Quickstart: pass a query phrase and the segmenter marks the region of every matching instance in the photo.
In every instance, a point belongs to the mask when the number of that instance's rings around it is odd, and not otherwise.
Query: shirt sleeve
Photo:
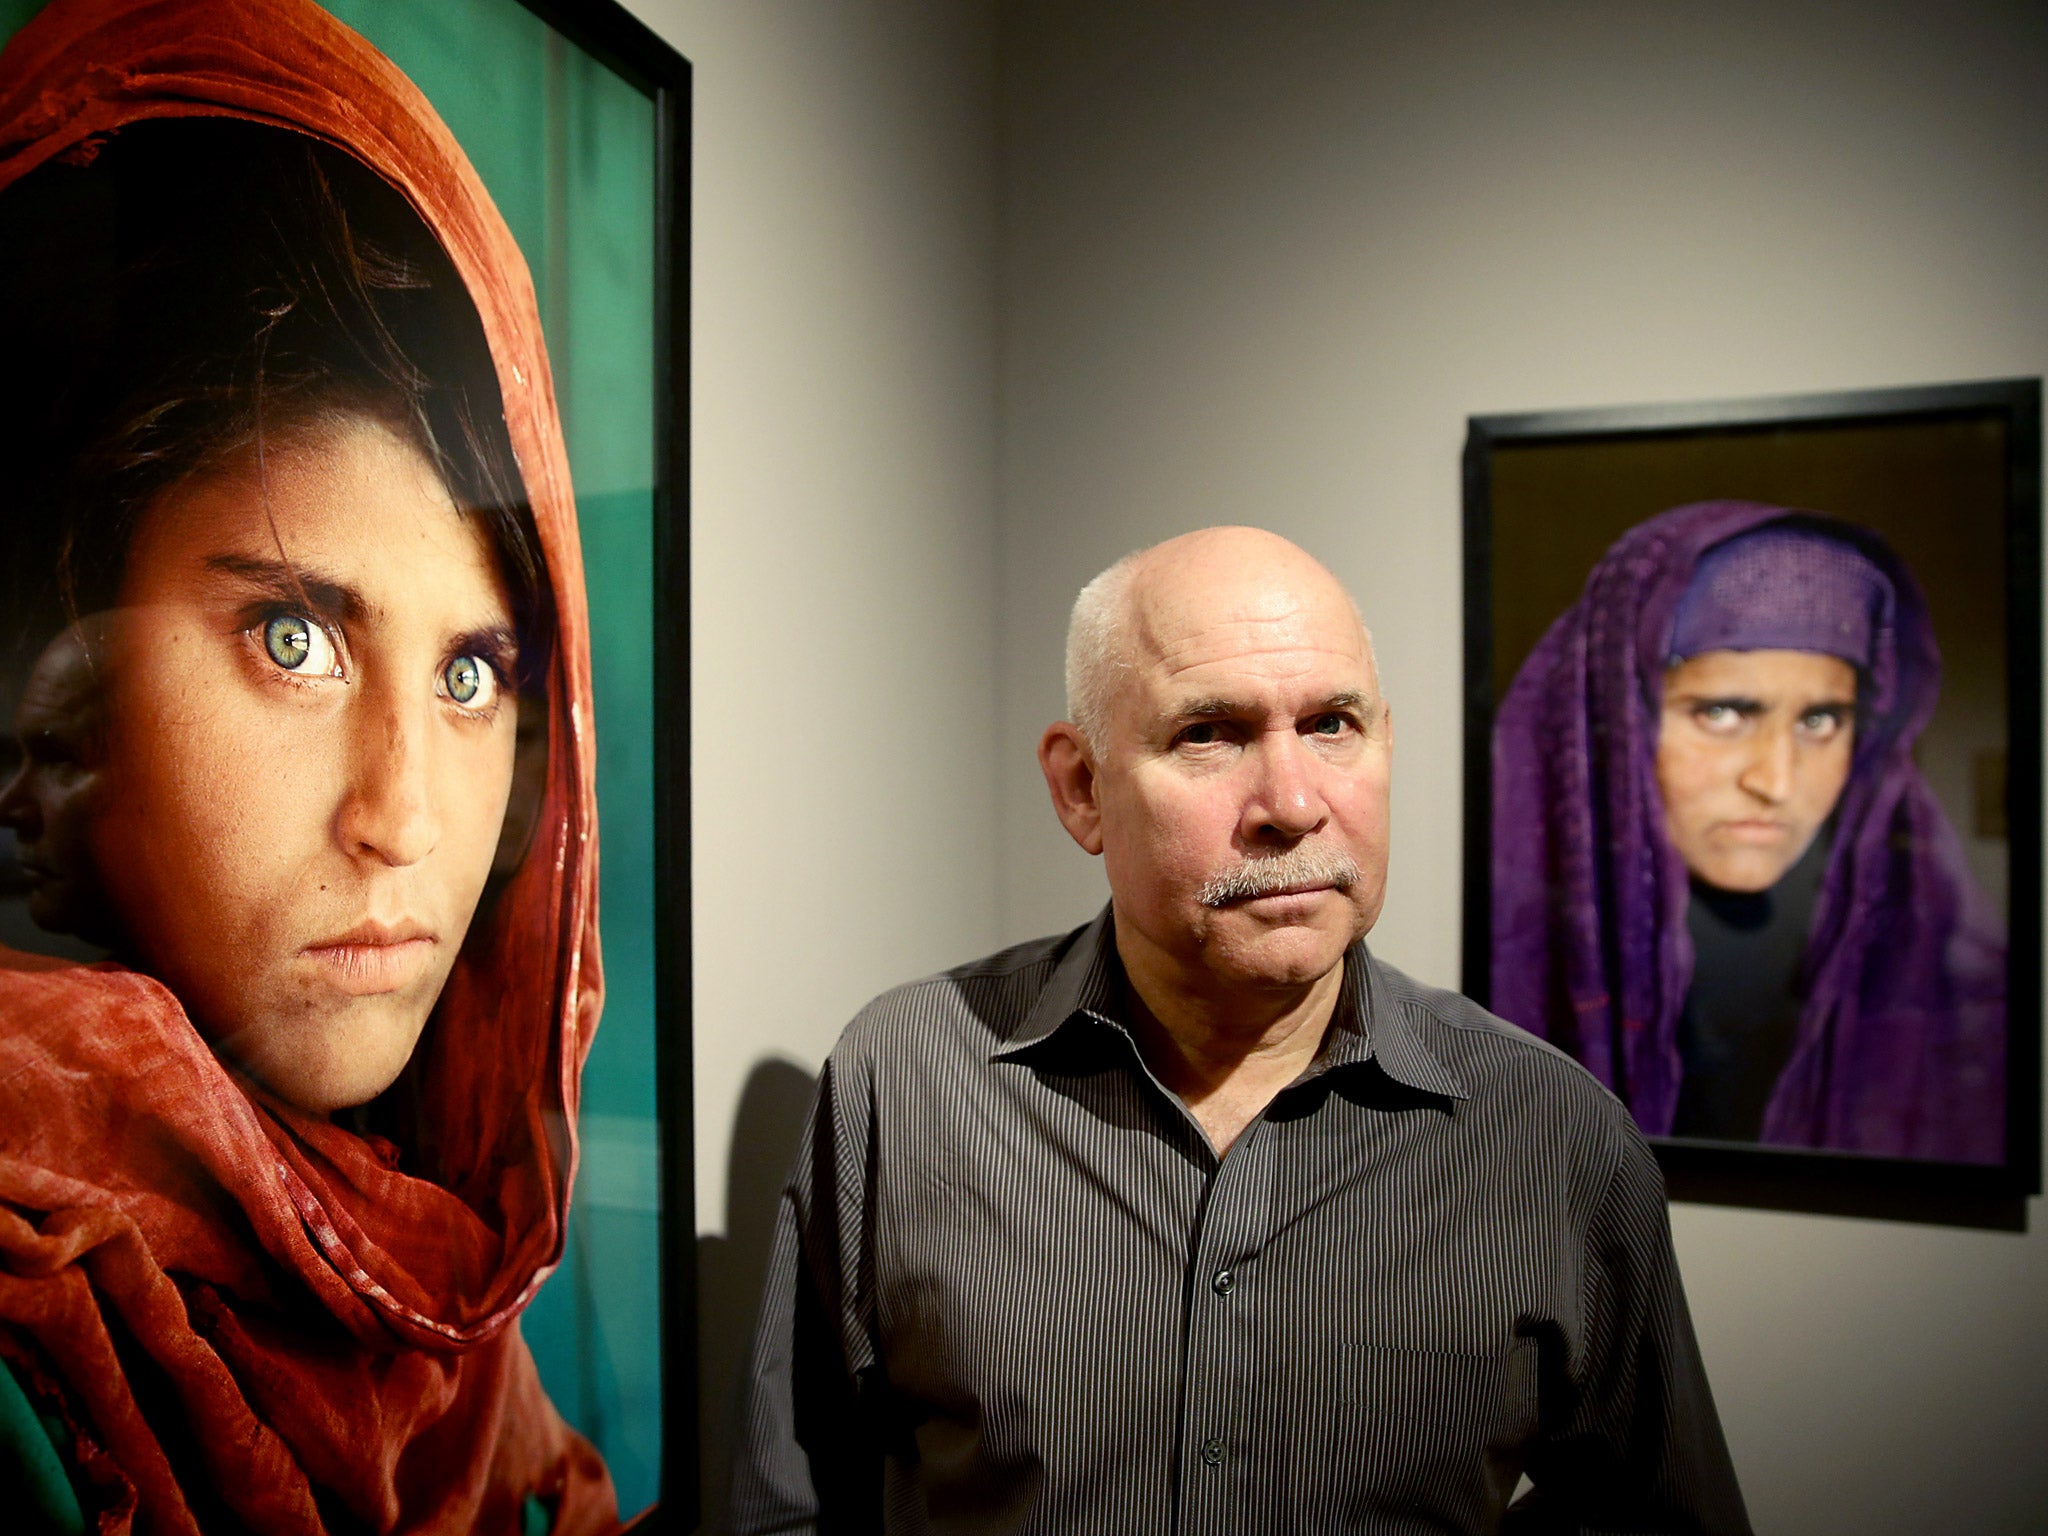
[[[1585,1236],[1583,1348],[1565,1366],[1562,1381],[1544,1383],[1545,1398],[1556,1392],[1557,1415],[1545,1404],[1543,1431],[1526,1464],[1535,1491],[1511,1509],[1503,1530],[1519,1536],[1546,1536],[1550,1533],[1668,1533],[1672,1536],[1750,1536],[1751,1529],[1700,1357],[1673,1249],[1662,1177],[1649,1147],[1626,1113],[1618,1110],[1620,1152]]]
[[[865,1091],[847,1094],[844,1071],[827,1064],[778,1213],[762,1305],[752,1347],[734,1467],[729,1526],[733,1536],[780,1536],[784,1533],[864,1533],[880,1530],[882,1445],[877,1415],[862,1405],[874,1392],[878,1372],[864,1285],[869,1111]]]

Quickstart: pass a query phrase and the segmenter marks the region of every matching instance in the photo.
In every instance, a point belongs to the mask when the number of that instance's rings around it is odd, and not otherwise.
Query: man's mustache
[[[1325,845],[1302,843],[1284,852],[1246,860],[1210,878],[1198,892],[1198,900],[1207,907],[1220,907],[1232,902],[1280,893],[1288,890],[1321,887],[1350,888],[1360,877],[1359,865],[1346,852]]]

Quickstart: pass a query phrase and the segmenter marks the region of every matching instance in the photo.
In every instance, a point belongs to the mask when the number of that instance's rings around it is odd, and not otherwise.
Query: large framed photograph
[[[608,1530],[652,1510],[687,1528],[697,1507],[688,931],[686,420],[689,64],[611,0],[0,0],[0,431],[9,472],[0,485],[0,1435],[7,1465],[33,1469],[29,1512],[88,1529]]]
[[[1466,741],[1465,986],[1470,995],[1573,1055],[1621,1097],[1656,1146],[1675,1197],[1966,1224],[2016,1226],[2040,1180],[2040,383],[2004,381],[1696,404],[1472,417],[1465,452]]]

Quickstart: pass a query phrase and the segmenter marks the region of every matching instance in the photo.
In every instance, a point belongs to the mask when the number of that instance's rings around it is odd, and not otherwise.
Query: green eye
[[[262,632],[263,643],[270,659],[286,671],[299,671],[313,654],[315,644],[314,627],[300,615],[282,614],[266,620]]]
[[[485,688],[484,665],[477,657],[459,656],[450,661],[444,671],[444,680],[450,697],[460,704],[472,704]]]
[[[342,661],[327,630],[299,612],[280,612],[262,620],[262,649],[282,672],[296,672],[321,678],[339,678]]]
[[[449,659],[442,672],[441,685],[449,699],[473,713],[487,713],[499,703],[502,686],[498,664],[477,655],[465,654]]]

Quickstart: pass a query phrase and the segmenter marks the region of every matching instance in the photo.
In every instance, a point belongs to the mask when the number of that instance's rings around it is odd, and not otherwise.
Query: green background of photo
[[[655,1101],[654,782],[653,764],[655,129],[653,102],[511,0],[325,0],[328,10],[387,54],[425,94],[468,154],[523,251],[534,280],[568,447],[590,600],[600,815],[604,1014],[583,1079],[583,1151],[564,1260],[520,1321],[549,1393],[565,1418],[603,1452],[628,1515],[658,1498],[661,1437],[658,1138]],[[41,9],[43,0],[0,0],[0,41]]]

